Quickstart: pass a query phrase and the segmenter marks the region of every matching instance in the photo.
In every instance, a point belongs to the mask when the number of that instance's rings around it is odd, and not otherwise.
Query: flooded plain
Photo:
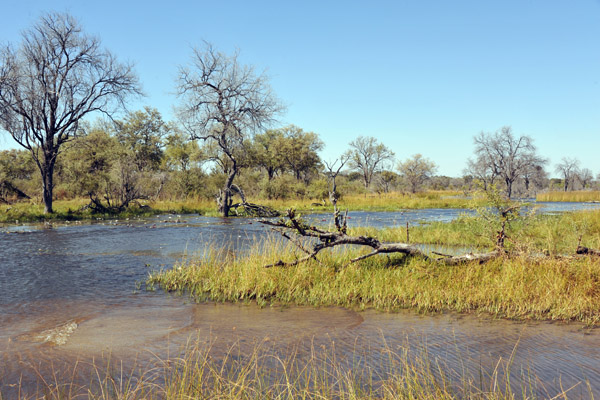
[[[200,256],[208,246],[225,246],[232,251],[239,251],[269,236],[269,229],[251,219],[224,219],[185,215],[163,216],[131,221],[100,221],[90,224],[64,223],[40,226],[7,226],[0,228],[0,393],[7,392],[18,383],[34,389],[48,366],[72,365],[76,360],[97,360],[107,358],[145,363],[157,358],[164,358],[186,346],[191,337],[209,343],[215,356],[225,355],[234,343],[243,353],[264,342],[282,354],[293,348],[299,357],[307,356],[316,345],[328,349],[343,359],[355,358],[356,354],[370,354],[365,359],[376,371],[380,360],[377,355],[390,350],[410,348],[445,366],[450,371],[466,371],[474,376],[488,374],[512,358],[510,365],[516,384],[522,379],[533,380],[536,391],[544,397],[571,387],[570,397],[587,397],[600,394],[600,331],[575,324],[524,323],[461,315],[419,315],[409,312],[392,313],[360,312],[338,308],[278,307],[261,308],[250,304],[196,304],[186,298],[145,291],[140,285],[146,278],[149,269],[169,268],[179,260]],[[435,220],[449,221],[466,210],[409,210],[401,213],[350,212],[352,225],[386,226]],[[311,216],[326,225],[329,216]]]

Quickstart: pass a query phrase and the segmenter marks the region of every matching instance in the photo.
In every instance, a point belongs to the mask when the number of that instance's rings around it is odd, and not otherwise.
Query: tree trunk
[[[507,195],[508,199],[510,199],[512,195],[512,181],[510,179],[506,179],[507,189]]]
[[[224,186],[221,196],[219,207],[219,212],[222,216],[226,218],[229,216],[229,212],[231,208],[232,202],[232,192],[231,188],[233,184],[234,179],[238,171],[238,167],[234,164],[229,174]]]
[[[54,161],[46,159],[40,167],[41,169],[43,189],[44,214],[53,213],[53,179]]]

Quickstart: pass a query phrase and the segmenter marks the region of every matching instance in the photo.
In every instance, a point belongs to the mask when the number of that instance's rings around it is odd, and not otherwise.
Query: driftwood
[[[293,266],[311,259],[318,260],[317,256],[320,251],[342,245],[352,245],[365,246],[371,248],[371,252],[349,260],[346,265],[366,259],[376,255],[398,253],[410,257],[418,257],[445,265],[457,265],[462,263],[475,261],[483,263],[493,259],[505,253],[500,250],[478,254],[471,253],[459,256],[442,255],[438,258],[434,258],[413,245],[405,243],[389,243],[381,242],[376,238],[368,236],[351,236],[347,234],[347,211],[343,216],[335,206],[334,217],[335,231],[329,231],[306,223],[297,217],[294,210],[287,210],[287,220],[281,219],[277,221],[261,220],[260,223],[273,227],[287,239],[291,241],[306,254],[304,257],[288,262],[281,260],[264,267],[285,266]],[[317,240],[310,249],[289,235],[288,231],[292,231],[298,236]]]

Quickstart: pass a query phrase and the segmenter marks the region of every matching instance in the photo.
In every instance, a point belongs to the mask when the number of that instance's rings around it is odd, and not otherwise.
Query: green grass
[[[600,191],[595,191],[588,190],[584,191],[571,191],[567,192],[563,191],[554,191],[541,193],[537,194],[536,199],[537,201],[554,202],[596,202],[600,201]]]
[[[54,214],[43,214],[43,204],[33,201],[21,202],[10,205],[0,204],[0,223],[39,222],[58,220],[90,220],[98,218],[116,218],[120,219],[128,217],[147,216],[167,213],[188,214],[198,214],[210,216],[218,216],[216,205],[212,199],[203,199],[142,201],[117,214],[93,213],[89,210],[79,211],[90,202],[87,198],[67,200],[56,200],[53,204]],[[415,194],[397,193],[354,195],[346,196],[340,200],[339,205],[342,209],[369,211],[396,211],[404,209],[441,208],[466,208],[473,205],[473,201],[455,192],[443,191],[432,191]],[[316,206],[312,203],[322,204],[322,199],[296,199],[274,200],[255,198],[249,198],[248,201],[271,207],[282,212],[291,207],[304,212],[330,212],[334,209],[328,201],[325,206]]]
[[[166,291],[189,294],[199,301],[207,300],[237,302],[256,302],[262,306],[270,304],[291,304],[317,306],[339,306],[360,309],[371,308],[388,311],[411,309],[421,312],[440,312],[449,311],[490,314],[501,318],[571,321],[592,325],[600,325],[600,259],[591,257],[574,257],[579,240],[585,247],[600,248],[600,210],[554,215],[541,215],[519,221],[508,230],[510,255],[485,264],[470,263],[458,266],[444,266],[427,260],[400,256],[373,258],[342,268],[348,260],[367,250],[348,248],[318,254],[319,263],[313,261],[291,267],[263,268],[279,259],[292,260],[301,256],[291,244],[278,239],[264,242],[245,253],[233,255],[210,249],[201,257],[166,270],[152,272],[146,281],[149,288],[157,286]],[[451,253],[453,245],[485,250],[493,248],[494,228],[474,216],[465,216],[450,223],[435,223],[410,229],[410,242],[434,244]],[[401,227],[378,230],[369,228],[354,229],[349,233],[372,235],[384,241],[406,241],[406,228]]]

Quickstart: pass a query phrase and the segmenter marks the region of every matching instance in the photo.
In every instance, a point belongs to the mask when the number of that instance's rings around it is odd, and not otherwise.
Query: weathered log
[[[504,253],[497,250],[487,253],[477,254],[473,253],[457,256],[444,255],[440,258],[433,258],[414,245],[403,243],[389,243],[381,242],[376,238],[368,236],[352,236],[347,234],[346,216],[340,216],[336,208],[335,217],[335,224],[337,231],[328,231],[306,223],[296,216],[294,210],[287,210],[287,220],[281,219],[277,221],[263,220],[258,222],[273,227],[287,239],[292,240],[285,230],[291,230],[301,237],[317,239],[310,251],[296,241],[292,241],[305,252],[306,256],[290,262],[280,260],[264,267],[285,266],[293,266],[311,259],[317,260],[316,256],[322,250],[342,245],[354,245],[370,247],[373,251],[350,260],[346,265],[366,259],[379,254],[399,253],[409,257],[418,257],[445,265],[455,265],[475,261],[482,263],[489,261]]]

